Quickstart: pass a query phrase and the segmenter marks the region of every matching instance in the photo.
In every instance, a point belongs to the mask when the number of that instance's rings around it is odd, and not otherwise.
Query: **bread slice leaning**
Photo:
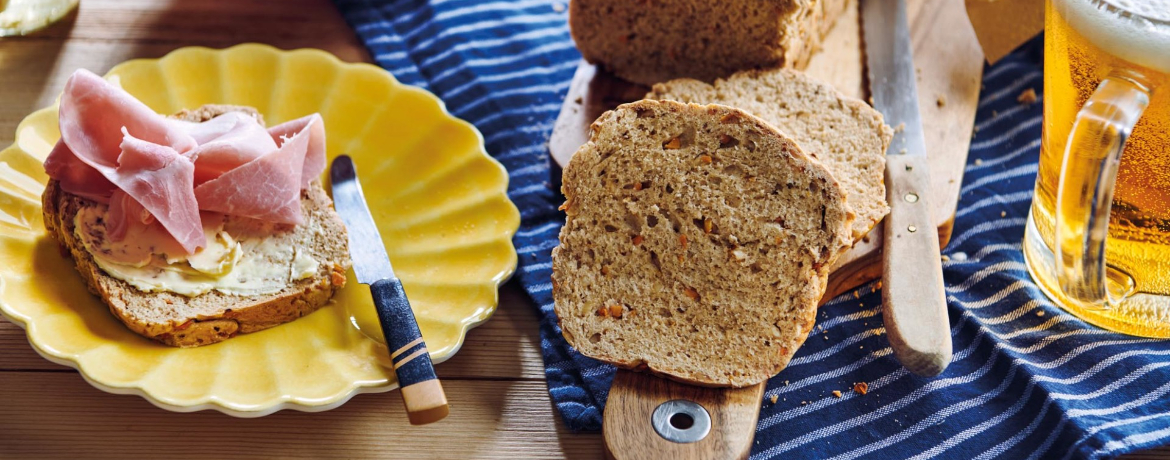
[[[741,387],[759,383],[783,369],[811,330],[818,301],[824,292],[829,265],[849,246],[852,215],[845,201],[845,192],[825,167],[803,153],[797,144],[760,119],[735,108],[643,100],[606,112],[592,126],[591,140],[579,149],[563,173],[566,221],[553,254],[553,291],[555,307],[564,336],[580,353],[627,368],[647,370],[692,384]]]
[[[845,96],[831,86],[799,72],[785,69],[765,71],[745,71],[710,84],[691,79],[679,79],[654,85],[647,98],[706,104],[714,103],[736,107],[748,111],[774,126],[797,142],[806,153],[824,163],[846,190],[849,204],[857,215],[851,230],[854,241],[862,238],[889,212],[884,187],[885,154],[894,132],[885,124],[882,115],[863,101]]]
[[[101,298],[115,316],[134,332],[165,344],[180,347],[202,346],[222,341],[241,333],[254,332],[297,319],[314,311],[327,303],[334,293],[344,286],[350,263],[346,230],[319,181],[302,191],[301,201],[304,223],[297,226],[277,225],[269,238],[279,247],[290,247],[307,255],[319,263],[315,275],[293,282],[277,293],[257,296],[242,296],[213,291],[193,297],[167,292],[144,292],[119,279],[110,276],[100,268],[75,234],[75,217],[82,208],[107,206],[62,191],[55,180],[50,180],[42,197],[45,227],[72,258],[91,292]],[[260,119],[253,109],[228,106],[205,106],[197,110],[180,112],[177,116],[190,121],[204,121],[227,111],[242,110]],[[227,216],[225,228],[256,225],[251,219]]]

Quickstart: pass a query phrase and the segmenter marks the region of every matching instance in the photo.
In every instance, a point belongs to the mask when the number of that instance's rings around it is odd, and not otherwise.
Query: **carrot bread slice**
[[[553,256],[553,293],[563,336],[583,354],[627,368],[646,370],[698,385],[741,387],[759,383],[783,369],[811,330],[818,301],[824,292],[829,266],[849,245],[852,214],[845,202],[845,192],[825,167],[802,152],[796,143],[760,119],[732,107],[643,100],[606,112],[593,124],[591,139],[575,155],[563,173],[566,220]]]
[[[758,116],[795,140],[804,152],[824,163],[846,190],[849,204],[857,215],[851,230],[855,241],[864,237],[888,212],[884,182],[885,153],[894,131],[884,123],[882,115],[863,101],[845,96],[831,86],[799,72],[785,69],[767,71],[745,71],[710,84],[691,79],[679,79],[654,85],[647,99],[665,99],[702,104],[713,103],[737,107]]]
[[[145,291],[126,281],[113,276],[100,266],[86,245],[86,238],[100,239],[101,235],[79,235],[78,223],[83,222],[88,232],[104,232],[102,220],[107,206],[63,191],[55,180],[50,180],[42,197],[45,227],[71,257],[91,292],[101,298],[115,316],[136,333],[172,346],[187,347],[207,345],[225,340],[237,334],[258,331],[300,318],[322,307],[346,283],[346,272],[350,266],[347,233],[320,181],[314,181],[301,192],[301,207],[304,218],[302,225],[273,224],[235,216],[224,216],[222,222],[224,231],[236,238],[251,237],[265,249],[257,256],[258,262],[277,269],[268,270],[268,275],[284,278],[287,284],[275,292],[258,295],[240,295],[213,290],[194,296],[164,291]],[[179,112],[175,117],[189,121],[205,121],[228,111],[243,111],[262,121],[254,109],[232,106],[205,106],[195,110]]]

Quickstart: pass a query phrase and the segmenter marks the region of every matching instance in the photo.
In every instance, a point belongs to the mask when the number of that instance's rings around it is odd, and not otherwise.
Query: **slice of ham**
[[[118,166],[111,180],[130,200],[136,202],[160,223],[182,246],[190,254],[207,244],[194,191],[193,179],[195,166],[189,158],[180,154],[171,147],[147,142],[124,132],[122,152],[118,159]],[[136,219],[145,223],[144,217],[139,209],[122,201],[123,206],[110,206],[109,219],[114,227],[121,225],[112,223],[125,219]],[[111,240],[119,241],[111,234]]]
[[[80,160],[66,145],[62,138],[54,147],[45,161],[44,165],[47,175],[59,181],[60,187],[66,192],[101,203],[108,203],[113,192],[117,190],[116,186],[105,178],[102,173]]]
[[[155,220],[163,227],[190,255],[206,244],[199,211],[211,211],[288,224],[301,224],[300,191],[325,170],[324,122],[317,113],[267,129],[245,113],[231,112],[200,124],[164,118],[121,89],[90,72],[80,69],[70,79],[61,98],[59,120],[62,137],[45,162],[46,174],[57,180],[64,191],[110,205],[108,227],[111,240],[125,237],[127,227]]]
[[[201,184],[264,155],[277,150],[278,145],[265,128],[255,121],[252,117],[240,112],[230,112],[203,123],[186,123],[183,127],[199,144],[189,155],[195,162],[195,185]]]
[[[307,187],[312,180],[317,178],[324,172],[326,165],[326,154],[324,121],[319,114],[314,113],[310,115],[283,123],[268,129],[269,133],[276,142],[282,142],[281,139],[292,137],[299,133],[309,132],[309,137],[306,146],[307,150],[304,156],[300,187]]]
[[[300,191],[303,183],[308,183],[302,176],[308,155],[318,137],[312,134],[322,123],[319,116],[310,117],[306,125],[274,151],[225,173],[213,180],[204,183],[195,188],[195,194],[201,209],[254,218],[261,220],[295,225],[302,223],[303,218],[300,208]]]

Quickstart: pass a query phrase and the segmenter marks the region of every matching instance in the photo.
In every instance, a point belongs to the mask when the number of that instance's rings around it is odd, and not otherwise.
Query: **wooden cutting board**
[[[603,430],[610,458],[635,459],[745,458],[750,450],[764,393],[764,384],[742,389],[718,389],[700,388],[624,370],[618,372],[608,397]],[[908,0],[908,12],[918,78],[919,103],[932,178],[934,214],[942,247],[949,241],[977,106],[984,58],[966,15],[962,0]],[[576,72],[550,138],[550,152],[558,165],[566,165],[576,150],[588,140],[590,124],[603,112],[625,102],[641,99],[649,89],[616,78],[591,65],[583,62]],[[862,99],[868,98],[857,0],[853,1],[826,38],[821,52],[812,58],[805,72],[837,87],[844,94]],[[882,229],[880,224],[838,260],[832,270],[823,302],[882,276],[881,251]],[[697,443],[675,443],[660,437],[651,422],[656,408],[670,400],[694,401],[702,406],[710,420],[710,432]],[[679,422],[694,429],[694,421],[685,416]]]

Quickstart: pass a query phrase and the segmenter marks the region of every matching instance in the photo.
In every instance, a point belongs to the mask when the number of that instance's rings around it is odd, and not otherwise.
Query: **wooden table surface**
[[[213,411],[179,415],[158,409],[139,397],[107,394],[88,385],[75,370],[47,362],[33,351],[20,328],[0,318],[0,458],[153,458],[164,457],[260,458],[386,457],[409,458],[601,458],[601,435],[571,433],[562,425],[549,400],[541,361],[536,310],[515,282],[502,288],[500,308],[491,320],[469,333],[465,346],[455,357],[436,367],[451,401],[452,413],[446,421],[425,427],[409,427],[397,393],[359,395],[339,409],[317,414],[285,411],[259,419],[237,419]],[[0,145],[10,145],[16,125],[27,114],[52,102],[73,70],[83,67],[101,74],[114,65],[130,58],[159,57],[182,46],[224,47],[245,42],[263,42],[285,49],[312,47],[328,50],[346,61],[368,61],[369,56],[331,3],[325,0],[83,0],[77,16],[30,37],[0,39]],[[1132,458],[1170,458],[1170,449],[1139,454]]]

